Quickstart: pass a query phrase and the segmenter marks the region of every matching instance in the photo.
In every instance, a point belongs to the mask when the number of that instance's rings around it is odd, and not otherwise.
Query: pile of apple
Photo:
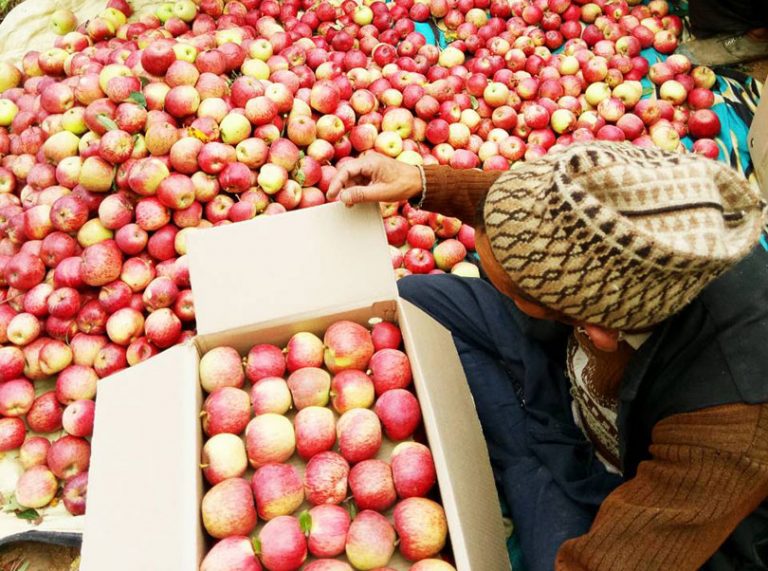
[[[202,452],[203,476],[211,486],[202,499],[202,521],[207,532],[218,541],[202,561],[201,571],[265,568],[270,571],[299,570],[310,554],[315,560],[304,569],[332,571],[383,568],[389,564],[397,546],[404,559],[421,563],[410,568],[423,571],[450,570],[453,566],[437,558],[447,539],[447,524],[442,506],[427,497],[437,481],[430,448],[411,439],[421,422],[420,405],[411,390],[412,374],[408,357],[401,349],[401,332],[395,324],[383,321],[369,329],[352,321],[337,321],[327,328],[322,339],[307,330],[293,335],[284,348],[268,344],[253,345],[244,360],[235,348],[223,346],[210,350],[200,360],[199,379],[208,395],[203,405],[202,428],[207,437]],[[348,562],[332,559],[344,554]],[[254,542],[248,538],[257,529]]]
[[[414,208],[406,203],[400,211],[397,204],[386,204],[381,207],[392,263],[397,279],[406,275],[427,273],[432,274],[449,272],[467,277],[479,277],[478,267],[467,259],[467,254],[475,250],[474,228],[455,218]]]
[[[412,164],[441,164],[459,168],[505,169],[577,141],[612,140],[682,151],[681,136],[693,136],[695,151],[716,158],[719,122],[712,110],[715,73],[676,54],[651,67],[639,51],[650,46],[665,54],[673,51],[683,26],[664,0],[458,0],[335,1],[323,0],[175,0],[133,14],[127,0],[109,0],[106,9],[80,26],[72,13],[56,12],[52,25],[61,34],[51,49],[26,53],[20,65],[0,64],[0,452],[21,449],[22,467],[45,481],[70,478],[72,471],[56,468],[57,450],[74,449],[67,457],[82,473],[92,421],[96,381],[194,335],[195,317],[186,256],[186,236],[197,230],[324,203],[326,189],[339,164],[373,150]],[[462,275],[478,275],[467,262],[474,246],[472,229],[455,219],[398,205],[382,205],[396,275],[449,271]],[[427,43],[412,20],[438,19],[452,41],[445,50]],[[65,443],[45,454],[50,472],[43,473],[40,453],[31,458],[24,450],[42,446],[34,435]],[[648,97],[639,81],[649,74],[656,96]]]

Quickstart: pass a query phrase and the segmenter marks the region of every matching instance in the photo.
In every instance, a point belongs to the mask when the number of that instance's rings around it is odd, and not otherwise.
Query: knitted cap
[[[518,287],[544,305],[577,320],[623,330],[646,328],[662,321],[687,305],[707,283],[730,268],[754,247],[762,228],[765,202],[739,173],[719,162],[694,155],[637,147],[631,144],[595,143],[573,146],[503,174],[490,189],[484,205],[485,228],[495,257]]]

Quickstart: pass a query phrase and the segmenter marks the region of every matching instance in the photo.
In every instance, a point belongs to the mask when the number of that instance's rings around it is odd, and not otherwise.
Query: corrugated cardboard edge
[[[371,299],[392,299],[397,293],[386,236],[378,207],[371,203],[350,208],[335,203],[273,216],[262,216],[250,221],[191,233],[187,241],[192,288],[194,292],[198,334],[204,334],[267,322],[284,317]],[[310,227],[311,233],[301,232]]]
[[[398,301],[401,326],[410,333],[405,339],[405,348],[414,370],[429,387],[416,384],[416,392],[423,411],[424,422],[440,481],[440,488],[453,545],[462,544],[464,549],[453,549],[458,570],[500,571],[512,568],[507,554],[499,501],[495,486],[486,445],[467,382],[450,332],[417,307],[402,299]],[[429,351],[415,349],[416,339],[429,339]],[[488,517],[496,513],[499,517]]]
[[[88,502],[80,571],[138,571],[132,564],[135,558],[104,549],[105,545],[123,545],[130,551],[132,537],[141,535],[142,560],[152,562],[140,571],[189,571],[197,568],[203,548],[198,502],[189,500],[197,497],[201,486],[198,451],[200,438],[199,410],[201,405],[197,374],[198,353],[194,343],[174,347],[145,362],[100,381],[92,447],[92,460],[89,478]],[[156,457],[132,456],[129,451],[141,451],[148,447],[156,453]],[[145,533],[148,522],[163,533]]]
[[[763,95],[754,116],[748,135],[748,144],[758,183],[760,187],[763,198],[768,200],[768,92],[765,91],[768,86],[768,80],[764,84]]]

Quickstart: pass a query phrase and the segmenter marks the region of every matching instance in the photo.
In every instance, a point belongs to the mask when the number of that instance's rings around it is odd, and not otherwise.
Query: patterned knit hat
[[[623,330],[643,329],[665,320],[695,298],[705,285],[735,264],[755,246],[762,228],[765,204],[741,174],[718,162],[695,155],[637,147],[631,144],[595,143],[573,146],[503,174],[490,189],[484,205],[485,228],[495,257],[518,287],[544,305],[577,320]]]

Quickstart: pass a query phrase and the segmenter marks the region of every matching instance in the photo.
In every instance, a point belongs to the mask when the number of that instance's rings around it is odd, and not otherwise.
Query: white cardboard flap
[[[199,454],[199,427],[200,393],[197,377],[197,352],[193,344],[186,344],[172,348],[151,359],[99,382],[89,481],[86,522],[80,570],[85,571],[192,571],[197,569],[203,543],[197,498],[200,485]]]
[[[198,333],[205,334],[266,322],[279,318],[363,300],[393,299],[397,294],[388,245],[380,213],[376,204],[357,205],[349,209],[339,202],[272,216],[262,216],[250,221],[191,233],[188,242],[192,288],[194,294]]]
[[[753,164],[758,182],[761,188],[763,198],[768,199],[768,91],[766,91],[762,98],[754,116],[748,137],[748,144]],[[768,86],[768,80],[765,85]]]
[[[400,326],[409,336],[404,336],[405,348],[414,371],[424,381],[416,384],[416,391],[422,410],[424,423],[438,474],[441,492],[458,571],[492,570],[501,571],[511,569],[507,551],[498,495],[496,491],[487,448],[471,394],[450,332],[432,318],[412,304],[400,299]]]

